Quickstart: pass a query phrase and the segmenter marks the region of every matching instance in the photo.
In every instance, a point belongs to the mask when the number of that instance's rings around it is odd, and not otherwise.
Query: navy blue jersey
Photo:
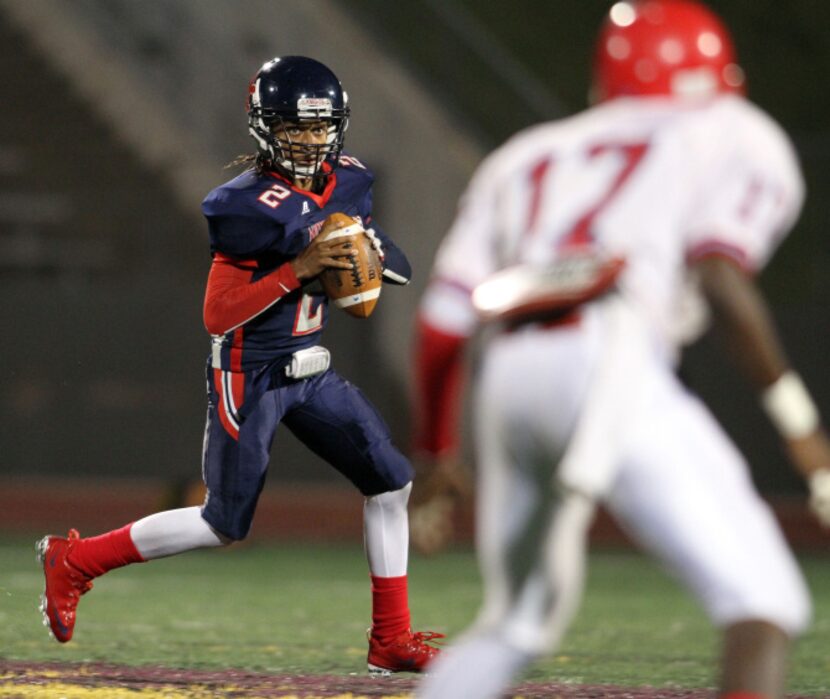
[[[211,251],[215,265],[218,259],[234,261],[251,272],[246,283],[252,283],[276,272],[301,252],[318,233],[326,217],[335,212],[341,212],[360,219],[366,228],[373,227],[384,249],[384,280],[400,284],[408,283],[412,270],[404,254],[375,223],[372,217],[372,195],[373,173],[354,157],[343,155],[340,159],[340,167],[329,174],[325,188],[320,194],[299,190],[278,174],[270,172],[258,174],[251,169],[210,192],[202,204],[202,210],[208,221]],[[329,302],[316,280],[310,280],[298,288],[282,285],[287,292],[236,327],[213,337],[213,364],[215,368],[238,371],[247,371],[272,362],[286,361],[294,351],[320,343],[320,336],[327,322]]]

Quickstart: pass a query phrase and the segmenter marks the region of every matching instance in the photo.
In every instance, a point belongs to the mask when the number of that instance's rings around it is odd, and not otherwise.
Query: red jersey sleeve
[[[204,325],[211,335],[222,335],[244,324],[264,311],[285,296],[301,286],[290,264],[286,263],[257,281],[251,282],[257,264],[255,260],[235,259],[217,252],[214,256],[208,278],[203,311]]]
[[[415,392],[415,426],[414,449],[435,456],[457,450],[460,441],[459,432],[460,397],[462,392],[462,367],[463,353],[466,337],[446,333],[428,322],[424,317],[419,316],[416,327]]]

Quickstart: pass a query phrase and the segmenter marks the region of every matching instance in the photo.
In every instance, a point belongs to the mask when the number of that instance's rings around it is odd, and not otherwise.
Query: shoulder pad
[[[375,178],[373,171],[362,161],[354,156],[349,154],[344,153],[339,156],[339,166],[337,170],[338,177],[342,176],[367,179],[369,183],[373,182]]]
[[[284,234],[283,220],[291,213],[271,204],[281,204],[279,191],[270,197],[269,182],[251,172],[247,172],[211,191],[202,203],[202,211],[208,221],[211,251],[219,251],[237,257],[255,256],[265,251],[278,249]],[[285,193],[290,193],[289,188],[284,188]]]

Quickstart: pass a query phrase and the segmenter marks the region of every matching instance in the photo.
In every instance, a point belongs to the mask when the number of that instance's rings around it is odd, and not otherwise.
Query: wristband
[[[815,499],[830,503],[830,470],[823,468],[813,472],[809,477],[808,483],[811,493]]]
[[[808,481],[810,493],[809,503],[813,512],[825,527],[830,527],[830,469],[822,468],[810,474]]]
[[[811,434],[819,425],[819,414],[815,405],[799,375],[792,371],[787,371],[761,393],[761,403],[766,413],[781,435],[787,439],[797,439]]]

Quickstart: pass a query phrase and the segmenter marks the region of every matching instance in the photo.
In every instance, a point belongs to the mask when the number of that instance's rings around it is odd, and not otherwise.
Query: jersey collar
[[[326,185],[323,191],[319,194],[297,188],[290,179],[275,171],[267,171],[268,175],[285,183],[295,192],[311,199],[321,210],[327,204],[336,185],[337,181],[336,173],[329,163],[323,163],[322,168],[327,177]]]

